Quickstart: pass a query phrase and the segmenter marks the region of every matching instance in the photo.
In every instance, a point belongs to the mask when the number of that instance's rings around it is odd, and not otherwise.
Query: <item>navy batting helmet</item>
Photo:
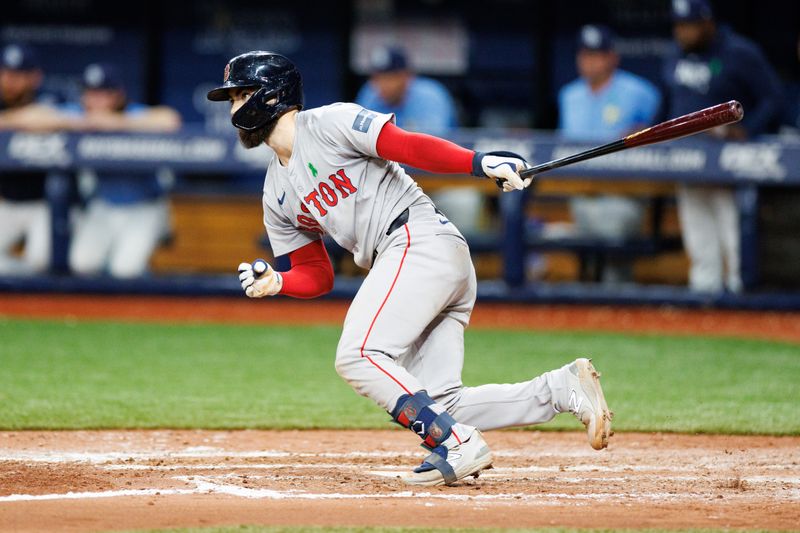
[[[248,131],[256,130],[268,124],[290,110],[303,108],[302,78],[298,70],[288,58],[276,53],[261,51],[251,51],[232,58],[225,67],[223,85],[210,91],[207,96],[212,101],[228,101],[230,89],[252,87],[255,91],[246,102],[232,117],[232,122],[235,127]]]

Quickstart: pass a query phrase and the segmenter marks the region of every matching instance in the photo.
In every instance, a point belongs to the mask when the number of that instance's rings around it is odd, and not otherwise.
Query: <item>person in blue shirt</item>
[[[614,33],[605,25],[588,24],[579,30],[576,63],[579,77],[561,88],[558,97],[559,120],[558,131],[564,140],[601,143],[615,140],[653,123],[661,104],[661,94],[653,84],[643,78],[619,68],[619,56],[614,48]],[[643,207],[637,199],[618,195],[577,196],[570,199],[570,209],[578,235],[613,239],[622,239],[639,233],[643,215]],[[603,281],[610,283],[632,280],[631,262],[611,258],[603,272]]]
[[[413,70],[406,50],[396,46],[382,46],[372,50],[369,59],[370,79],[362,86],[354,102],[365,108],[382,113],[394,113],[397,125],[406,130],[440,136],[445,136],[458,125],[458,113],[454,99],[444,85],[433,79],[417,75]],[[484,196],[478,188],[466,185],[457,187],[449,187],[434,191],[430,195],[442,211],[463,231],[469,234],[478,233],[484,207]]]
[[[733,99],[740,100],[745,110],[742,122],[712,130],[709,136],[728,141],[740,141],[768,132],[778,119],[782,105],[782,91],[779,79],[756,44],[725,27],[716,25],[710,5],[704,0],[672,0],[674,49],[664,60],[663,75],[667,91],[669,117],[677,116]],[[690,260],[689,289],[702,292],[739,291],[743,288],[740,272],[740,239],[739,216],[733,190],[727,187],[682,184],[678,187],[677,198],[683,242]]]
[[[45,173],[41,171],[15,171],[3,171],[0,175],[0,275],[24,275],[43,271],[50,265],[50,211],[45,198]],[[0,129],[20,129],[30,121],[28,116],[32,108],[36,106],[36,96],[43,79],[43,73],[35,53],[30,47],[12,42],[3,48],[0,58]],[[25,243],[21,255],[14,252],[20,241]]]
[[[433,79],[416,75],[411,69],[406,52],[398,47],[388,46],[374,49],[370,55],[370,78],[362,87],[356,97],[355,102],[365,108],[381,113],[394,113],[399,127],[412,131],[437,135],[446,135],[449,130],[457,126],[457,112],[454,100],[444,85]]]
[[[562,87],[558,95],[559,113],[558,130],[563,138],[578,141],[604,142],[618,139],[638,129],[652,124],[661,105],[661,94],[654,84],[639,76],[618,68],[619,56],[614,49],[614,35],[608,26],[589,24],[581,28],[578,39],[579,48],[576,59],[576,64],[580,77]]]
[[[27,170],[17,169],[0,171],[0,275],[31,275],[45,271],[50,266],[51,238],[51,212],[45,196],[46,173],[40,170]],[[55,98],[39,91],[45,76],[37,52],[26,43],[14,42],[4,46],[0,52],[0,130],[8,130],[32,132],[51,132],[75,127],[74,122],[58,113],[54,104]]]
[[[148,172],[122,170],[97,172],[82,169],[79,181],[82,191],[88,198],[87,209],[76,226],[69,254],[69,263],[73,272],[80,275],[92,275],[106,273],[118,278],[138,277],[146,272],[151,255],[169,227],[169,211],[163,179],[155,170]],[[169,132],[177,130],[181,124],[181,118],[173,109],[161,106],[151,107],[128,102],[122,78],[113,65],[96,63],[87,66],[84,72],[81,103],[65,109],[66,113],[82,117],[83,129],[92,131]]]

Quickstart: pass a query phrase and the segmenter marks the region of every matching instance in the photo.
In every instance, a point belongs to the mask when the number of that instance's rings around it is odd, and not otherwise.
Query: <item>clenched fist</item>
[[[505,192],[509,192],[515,190],[522,190],[530,185],[532,178],[521,178],[518,172],[529,167],[524,158],[512,152],[476,152],[473,161],[473,174],[480,177],[486,177],[495,180],[498,186]]]
[[[238,268],[241,285],[247,296],[253,298],[258,298],[275,295],[281,290],[283,282],[282,276],[271,267],[267,262],[262,259],[257,259],[252,264],[244,262],[240,264]]]

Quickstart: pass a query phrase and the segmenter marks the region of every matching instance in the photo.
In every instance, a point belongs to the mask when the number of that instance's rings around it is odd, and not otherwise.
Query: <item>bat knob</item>
[[[738,101],[732,100],[728,102],[729,112],[734,121],[737,122],[743,118],[744,114],[744,110],[742,104]]]
[[[266,272],[268,268],[268,264],[262,259],[256,259],[252,264],[254,273],[258,276],[262,275]]]

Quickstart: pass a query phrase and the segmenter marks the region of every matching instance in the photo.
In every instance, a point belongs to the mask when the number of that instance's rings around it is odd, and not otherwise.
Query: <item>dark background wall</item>
[[[359,35],[375,36],[388,29],[391,37],[409,47],[421,73],[443,80],[458,100],[463,126],[501,125],[549,128],[555,125],[555,95],[560,86],[574,77],[575,33],[582,23],[606,22],[618,32],[623,67],[657,81],[660,57],[670,44],[670,0],[485,1],[429,0],[352,0],[339,2],[218,0],[115,3],[92,0],[22,0],[4,7],[0,41],[23,40],[39,48],[47,71],[46,89],[68,99],[76,96],[78,74],[89,61],[113,61],[123,67],[132,98],[150,103],[163,102],[178,107],[187,122],[203,123],[212,130],[226,126],[225,110],[207,105],[203,96],[207,88],[219,82],[226,59],[248,49],[271,49],[289,55],[303,70],[309,106],[352,99],[366,76],[357,67]],[[713,2],[718,19],[758,42],[785,82],[787,94],[786,124],[796,122],[800,92],[800,64],[796,53],[800,28],[800,3],[771,0],[718,1]],[[435,61],[438,51],[453,60],[445,67]]]

